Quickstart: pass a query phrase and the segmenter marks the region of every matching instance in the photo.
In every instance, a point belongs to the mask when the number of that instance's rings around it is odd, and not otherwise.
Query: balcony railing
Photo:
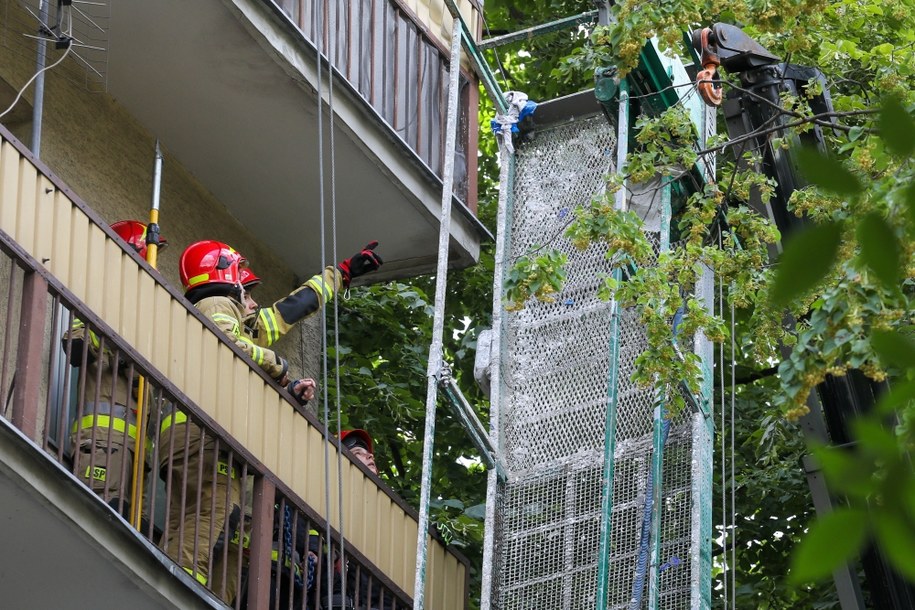
[[[439,179],[443,177],[449,54],[444,42],[402,0],[264,0],[280,9],[313,46],[319,41],[323,56],[350,86]],[[459,98],[459,114],[454,177],[454,195],[472,210],[476,209],[476,156],[467,152],[476,147],[478,94],[475,81],[468,72],[462,71]],[[452,22],[443,0],[419,3],[426,5],[428,20],[437,23]],[[461,0],[469,13],[480,16],[471,0]]]
[[[339,474],[335,457],[340,445],[320,432],[322,426],[309,414],[294,406],[258,368],[133,252],[123,248],[105,224],[0,127],[0,287],[0,393],[3,415],[76,477],[93,488],[100,501],[108,504],[214,593],[239,608],[295,607],[324,608],[328,587],[352,599],[356,608],[398,609],[410,607],[417,526],[415,512],[346,451]],[[466,569],[463,560],[432,541],[426,593],[430,608],[463,609],[466,598]],[[118,446],[121,455],[130,454],[137,437],[146,440],[138,473],[145,480],[140,511],[133,510],[128,482],[134,476],[133,461],[93,448]],[[131,422],[130,412],[139,404],[147,415]],[[342,523],[337,481],[343,481]],[[325,443],[329,443],[331,459],[325,464]],[[282,574],[271,584],[271,569]],[[327,498],[325,480],[333,481]]]

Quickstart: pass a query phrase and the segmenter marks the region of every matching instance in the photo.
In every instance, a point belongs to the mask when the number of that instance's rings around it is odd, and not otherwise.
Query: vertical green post
[[[613,502],[613,485],[618,393],[619,357],[619,338],[620,316],[618,301],[614,300],[611,308],[610,363],[608,378],[608,400],[605,431],[600,534],[598,562],[598,578],[596,596],[596,610],[606,610],[608,594],[611,517]],[[629,126],[629,103],[628,84],[626,79],[621,79],[619,87],[619,103],[617,129],[617,159],[616,170],[622,174],[628,150]],[[622,188],[616,194],[615,207],[623,211],[627,208],[626,189]],[[618,267],[613,273],[613,278],[620,283],[622,276]]]
[[[654,413],[652,466],[653,495],[651,533],[651,543],[648,580],[648,610],[659,610],[659,574],[660,550],[663,526],[662,520],[663,512],[663,467],[665,439],[663,431],[666,414],[665,406],[666,400],[663,392],[659,391],[658,404]],[[671,197],[672,185],[669,181],[661,190],[660,250],[669,251],[671,208]],[[671,180],[668,176],[664,180]]]
[[[608,399],[604,445],[604,460],[603,464],[601,515],[598,563],[598,579],[596,597],[596,610],[606,610],[608,593],[611,516],[613,501],[614,456],[615,450],[618,391],[619,356],[619,303],[614,300],[611,313],[610,354],[610,364],[608,378]],[[613,278],[618,282],[621,277],[620,269],[613,271]]]

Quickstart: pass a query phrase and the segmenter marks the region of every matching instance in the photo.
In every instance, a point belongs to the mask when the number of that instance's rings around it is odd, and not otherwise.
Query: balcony
[[[385,246],[385,266],[378,280],[409,277],[434,271],[438,248],[437,230],[441,205],[448,54],[443,34],[452,24],[443,0],[224,0],[162,1],[127,0],[80,7],[100,13],[90,21],[76,18],[74,28],[79,38],[102,49],[75,48],[58,73],[69,72],[74,85],[109,95],[113,105],[103,112],[126,111],[146,132],[161,140],[167,159],[178,163],[261,243],[268,244],[286,267],[307,278],[322,258],[318,234],[322,208],[319,152],[323,152],[325,218],[329,232],[332,202],[336,204],[337,243],[347,253],[376,238]],[[456,162],[454,216],[450,254],[453,267],[467,266],[477,261],[480,241],[490,235],[475,216],[476,187],[477,83],[470,70],[463,70]],[[17,5],[36,11],[39,0],[1,0],[9,6],[0,40],[23,62],[18,75],[8,78],[12,92],[21,87],[34,66],[36,20]],[[50,142],[55,119],[65,122],[60,138],[97,138],[104,147],[103,133],[76,134],[87,126],[76,117],[80,105],[47,112],[45,129]],[[58,173],[88,200],[95,197],[77,175]],[[467,23],[480,23],[476,0],[461,0]],[[163,215],[180,212],[185,200],[163,200]],[[318,90],[322,98],[323,149],[319,147]],[[323,48],[319,79],[317,43]],[[48,81],[59,77],[52,69]]]
[[[105,222],[4,129],[0,127],[0,297],[0,394],[3,398],[0,438],[0,530],[6,551],[0,555],[4,600],[18,607],[222,607],[231,574],[249,574],[235,607],[269,607],[272,557],[307,574],[306,549],[315,550],[314,584],[326,581],[325,558],[344,557],[327,570],[347,565],[347,590],[357,607],[410,608],[418,516],[334,439],[325,439],[320,423],[281,394],[278,387],[141,258],[121,245]],[[102,468],[114,475],[112,462],[76,461],[73,434],[81,434],[87,403],[96,401],[101,379],[89,379],[90,344],[108,359],[112,377],[132,388],[148,414],[147,433],[111,426],[105,432],[130,447],[131,434],[148,439],[149,464],[140,511],[133,511],[124,496],[114,497],[107,477],[93,494],[80,480],[80,474]],[[430,537],[426,598],[428,608],[449,610],[465,608],[467,569],[463,559]],[[171,509],[192,524],[177,534],[186,540],[223,538],[205,563],[208,579],[182,569],[160,550],[161,532],[170,529]],[[211,498],[213,513],[218,514],[216,489],[205,482],[230,473],[240,492],[237,528],[209,526],[194,518],[192,490]],[[212,478],[173,457],[177,443],[189,444],[189,437],[175,434],[166,442],[164,420],[179,411],[211,442],[196,454],[213,465]],[[78,344],[64,330],[82,325],[94,339]],[[317,607],[323,594],[319,584],[306,592],[308,608]],[[195,557],[204,544],[191,544]]]
[[[305,275],[301,261],[319,261],[321,245],[317,239],[303,240],[297,228],[276,219],[306,218],[313,227],[320,217],[317,99],[316,21],[321,17],[322,69],[333,63],[336,195],[339,241],[350,249],[360,246],[368,234],[383,240],[387,247],[386,277],[411,276],[434,270],[437,251],[437,226],[441,196],[448,59],[445,45],[398,0],[325,0],[320,11],[316,1],[212,0],[152,2],[133,0],[111,6],[108,91],[164,143],[259,240],[273,244],[289,266]],[[452,248],[456,265],[466,266],[478,258],[478,244],[485,231],[475,218],[475,186],[468,178],[475,175],[475,137],[477,132],[476,83],[466,74],[463,82],[456,178],[457,198]],[[324,128],[329,133],[331,116],[327,112],[331,82],[324,78],[320,86],[325,103]],[[324,154],[327,206],[330,198],[330,149],[325,143]],[[424,3],[438,6],[439,22],[449,15],[442,1]],[[330,35],[334,33],[335,51],[329,53]]]

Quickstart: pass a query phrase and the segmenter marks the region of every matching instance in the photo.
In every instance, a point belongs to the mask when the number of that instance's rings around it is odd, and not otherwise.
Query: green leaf
[[[908,337],[898,332],[874,330],[871,336],[871,344],[883,363],[905,369],[915,368],[915,343]]]
[[[890,151],[899,157],[906,158],[910,156],[915,148],[915,120],[906,110],[897,97],[891,96],[885,100],[880,112],[878,124],[881,137]]]
[[[891,43],[884,43],[874,47],[871,52],[881,55],[888,55],[893,52],[895,46]]]
[[[823,189],[839,195],[855,195],[863,191],[863,187],[858,177],[847,169],[842,163],[835,159],[824,155],[815,149],[806,147],[798,150],[797,157],[802,172],[809,181]]]
[[[464,504],[460,500],[451,498],[453,499],[447,499],[442,502],[442,505],[446,507],[455,508],[460,510],[464,510]]]
[[[861,417],[852,422],[852,429],[854,437],[859,443],[862,450],[884,459],[893,459],[897,453],[897,444],[895,435],[883,425],[879,419],[868,417]]]
[[[896,383],[894,383],[889,392],[884,393],[880,398],[875,408],[876,412],[884,415],[888,415],[902,409],[915,400],[915,380],[909,380]]]
[[[865,498],[873,492],[875,484],[867,464],[844,448],[834,447],[820,447],[815,452],[816,461],[822,470],[828,482],[838,491],[854,496]]]
[[[470,507],[465,510],[464,514],[469,517],[478,520],[484,520],[486,512],[486,507],[485,503],[481,503]]]
[[[812,524],[807,533],[793,552],[789,577],[789,581],[796,585],[822,579],[830,575],[835,569],[854,555],[864,544],[867,533],[867,514],[861,509],[840,508],[819,518]]]
[[[889,559],[893,566],[904,576],[911,581],[915,582],[915,564],[912,560],[912,549],[915,549],[915,528],[910,520],[899,510],[884,510],[874,515],[873,522],[879,547]]]
[[[904,190],[904,199],[909,219],[909,236],[915,236],[915,181],[912,181]]]
[[[771,303],[776,306],[783,306],[810,290],[827,274],[834,262],[841,238],[841,226],[835,222],[827,222],[804,229],[790,237],[780,258],[780,263],[775,275],[770,296]]]
[[[861,249],[861,256],[864,262],[884,285],[891,290],[898,290],[901,282],[901,270],[902,250],[893,228],[889,224],[879,213],[869,213],[860,223],[857,228],[857,236]]]

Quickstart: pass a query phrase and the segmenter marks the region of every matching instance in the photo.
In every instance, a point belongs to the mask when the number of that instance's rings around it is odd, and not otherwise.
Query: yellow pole
[[[140,376],[138,385],[137,412],[137,435],[135,439],[133,463],[133,474],[131,488],[131,516],[130,521],[134,528],[140,530],[141,525],[144,477],[145,471],[143,467],[145,463],[146,441],[146,421],[147,385],[144,377]],[[157,139],[154,165],[153,198],[147,230],[147,245],[146,260],[152,268],[157,268],[157,256],[159,241],[158,221],[161,178],[162,155]]]

